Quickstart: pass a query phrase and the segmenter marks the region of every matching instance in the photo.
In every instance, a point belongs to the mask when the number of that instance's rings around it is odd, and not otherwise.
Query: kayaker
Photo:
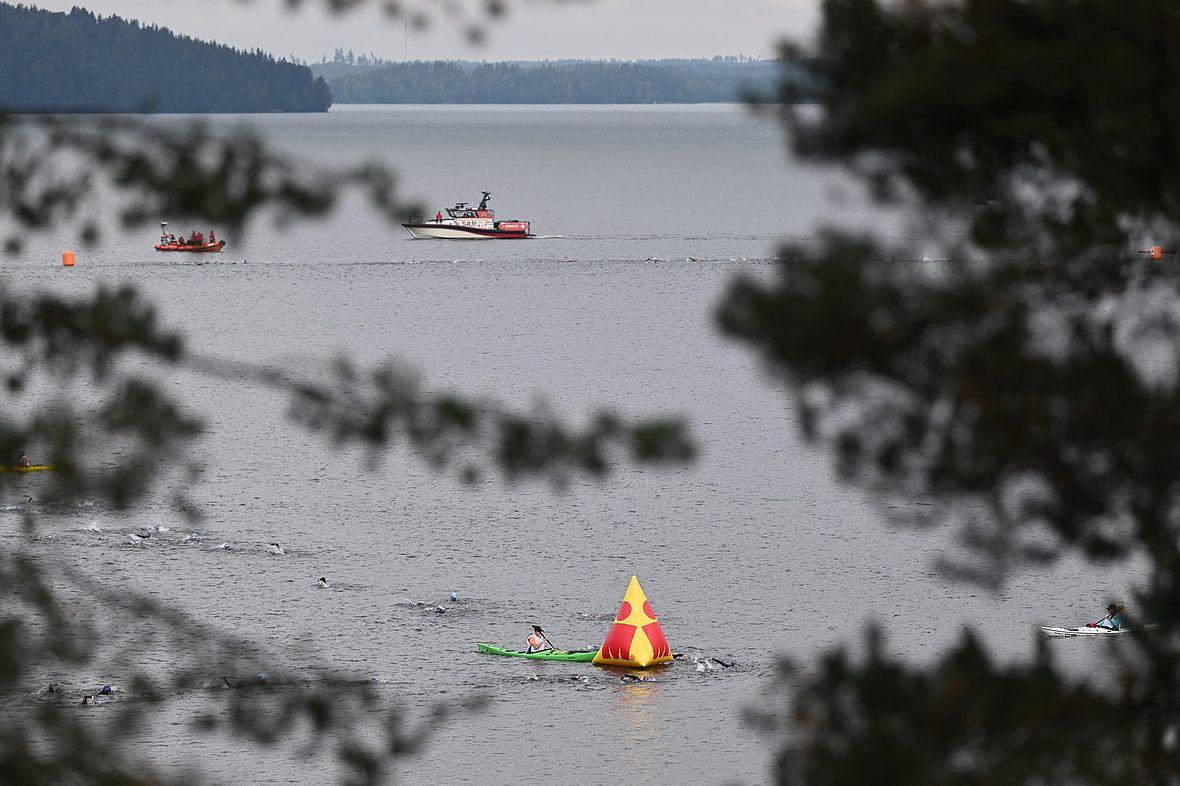
[[[528,646],[526,650],[527,653],[533,653],[553,649],[544,636],[543,631],[539,626],[533,624],[532,628],[534,632],[528,636],[527,641]]]
[[[22,450],[20,456],[18,460],[18,465],[21,467],[30,467],[30,460],[25,452]]]
[[[1119,604],[1111,603],[1107,608],[1107,615],[1101,620],[1096,623],[1092,623],[1087,626],[1094,627],[1105,628],[1116,631],[1121,630],[1122,616],[1125,607]]]

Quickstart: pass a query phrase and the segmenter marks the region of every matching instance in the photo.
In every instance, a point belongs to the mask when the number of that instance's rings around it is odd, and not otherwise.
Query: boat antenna
[[[487,202],[490,197],[491,193],[490,191],[482,191],[483,196],[479,208],[480,210],[484,210],[487,206]]]

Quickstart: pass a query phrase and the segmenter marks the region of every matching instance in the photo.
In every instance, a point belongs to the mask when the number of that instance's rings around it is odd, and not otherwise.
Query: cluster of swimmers
[[[143,530],[128,535],[128,545],[136,546],[151,538],[153,533],[157,534],[169,532],[169,528],[159,525],[152,525],[143,528]],[[285,555],[286,551],[279,542],[270,542],[265,544],[266,553],[276,555]],[[238,549],[237,545],[231,542],[224,542],[213,547],[214,550],[232,551]],[[321,576],[312,584],[316,588],[330,588],[330,584],[325,577]],[[201,536],[196,532],[192,532],[181,541],[191,543],[200,542]],[[457,601],[458,597],[457,593],[451,592],[451,601]],[[95,531],[102,531],[95,526]]]
[[[98,705],[97,695],[110,696],[114,691],[113,686],[107,684],[98,690],[96,694],[88,694],[84,695],[80,703],[82,706],[94,706]],[[49,685],[45,692],[52,694],[61,694],[67,692],[64,683],[57,682]]]
[[[144,528],[140,531],[129,534],[127,544],[133,546],[141,545],[145,541],[150,540],[153,534],[161,534],[169,532],[169,528],[161,525],[151,525]],[[265,543],[266,552],[275,555],[286,555],[285,551],[278,542]],[[238,548],[236,544],[231,542],[224,542],[212,547],[215,550],[233,551]],[[185,543],[198,543],[202,540],[200,534],[194,531],[181,540]],[[88,528],[94,531],[101,532],[101,528],[93,524]]]

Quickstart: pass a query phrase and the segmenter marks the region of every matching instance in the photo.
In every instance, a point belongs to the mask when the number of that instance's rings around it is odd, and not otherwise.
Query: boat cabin
[[[466,203],[457,203],[455,207],[447,209],[447,214],[452,218],[483,218],[490,219],[495,215],[493,211],[485,209],[474,209],[467,207]]]
[[[483,228],[493,228],[494,212],[486,206],[492,192],[484,191],[479,207],[471,208],[467,202],[457,202],[454,207],[446,210],[448,216],[451,222],[463,226],[469,226]]]

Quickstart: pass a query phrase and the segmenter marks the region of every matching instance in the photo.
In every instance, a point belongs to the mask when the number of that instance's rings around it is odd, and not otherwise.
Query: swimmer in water
[[[649,682],[655,682],[657,681],[655,677],[647,676],[641,676],[630,674],[624,674],[620,679],[621,682],[626,683]]]
[[[82,700],[81,705],[86,706],[96,706],[98,703],[96,698],[92,695],[85,695]]]
[[[237,547],[232,543],[226,542],[214,547],[214,550],[221,550],[232,551]]]
[[[63,693],[65,689],[64,683],[59,682],[50,684],[46,690],[46,693]]]
[[[200,536],[198,532],[193,532],[186,538],[186,542],[200,542]]]
[[[103,686],[99,693],[102,695],[108,695],[112,693],[114,689],[111,685],[108,684]]]
[[[451,601],[457,603],[459,600],[458,592],[452,591],[449,596]]]
[[[330,586],[325,577],[321,577],[317,579],[314,585],[315,588],[328,588]]]
[[[282,555],[286,553],[284,549],[281,548],[280,544],[276,542],[277,543],[267,543],[267,549],[268,553],[278,555]]]

